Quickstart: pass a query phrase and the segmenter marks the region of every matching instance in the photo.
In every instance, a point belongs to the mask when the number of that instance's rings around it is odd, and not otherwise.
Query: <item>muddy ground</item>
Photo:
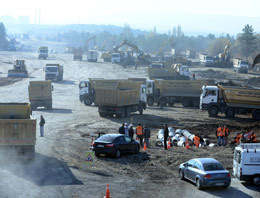
[[[64,65],[64,82],[53,83],[54,88],[53,95],[53,110],[49,111],[40,108],[32,113],[38,120],[41,114],[46,118],[45,137],[39,138],[39,127],[37,131],[36,162],[30,165],[18,163],[14,166],[9,166],[8,159],[0,168],[0,175],[3,179],[0,183],[2,197],[104,197],[106,184],[110,184],[110,191],[113,197],[162,197],[189,197],[193,195],[200,197],[260,197],[259,189],[248,184],[244,184],[233,178],[231,187],[227,190],[219,189],[206,189],[202,191],[197,191],[194,185],[186,181],[181,181],[178,177],[178,167],[180,163],[195,157],[212,157],[222,162],[226,169],[232,172],[232,165],[233,153],[231,147],[197,148],[186,150],[181,147],[175,147],[166,151],[162,148],[154,145],[158,131],[165,123],[175,128],[186,129],[193,133],[198,133],[203,137],[207,137],[211,142],[216,143],[215,130],[219,124],[227,124],[231,132],[229,140],[238,132],[252,130],[260,137],[260,124],[247,115],[242,116],[232,119],[228,119],[223,116],[215,118],[210,118],[207,113],[195,108],[183,108],[179,103],[172,107],[166,107],[161,110],[157,106],[149,107],[142,116],[134,112],[130,118],[121,119],[115,118],[101,118],[97,111],[97,107],[93,106],[87,107],[79,101],[78,85],[80,80],[85,80],[89,78],[114,78],[147,77],[144,66],[140,67],[136,70],[132,67],[124,68],[119,65],[99,61],[98,63],[89,63],[85,61],[73,61],[72,54],[52,54],[48,60],[37,60],[37,53],[20,53],[0,52],[0,88],[1,102],[28,102],[28,85],[30,80],[44,80],[43,66],[47,63],[59,63]],[[151,146],[147,151],[141,150],[139,154],[123,156],[119,159],[103,156],[95,159],[94,167],[84,166],[85,153],[90,147],[92,136],[96,136],[99,132],[110,133],[116,132],[123,122],[131,123],[135,126],[139,123],[145,124],[152,129]],[[222,82],[231,80],[235,83],[247,84],[259,88],[259,74],[251,72],[247,74],[238,74],[230,69],[194,67],[190,71],[195,73],[197,79],[215,79]],[[25,79],[6,79],[7,71],[13,66],[7,62],[13,62],[16,58],[25,59],[30,77]]]

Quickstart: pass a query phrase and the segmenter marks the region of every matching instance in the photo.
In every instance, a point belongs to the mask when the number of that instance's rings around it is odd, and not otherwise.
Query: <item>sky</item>
[[[40,24],[109,24],[123,26],[126,22],[133,28],[145,30],[156,28],[158,32],[168,32],[174,26],[181,25],[184,32],[187,31],[200,32],[204,31],[208,32],[229,33],[234,34],[240,32],[247,23],[253,26],[256,32],[260,32],[260,14],[259,10],[260,4],[260,0],[219,0],[217,1],[207,0],[132,0],[61,0],[10,0],[1,2],[0,13],[1,16],[7,15],[15,17],[22,16],[30,16],[30,23],[34,24],[35,20],[36,8],[38,13],[40,8],[41,17]]]

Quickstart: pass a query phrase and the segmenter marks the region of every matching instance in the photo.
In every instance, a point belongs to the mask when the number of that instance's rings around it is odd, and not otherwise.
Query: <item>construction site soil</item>
[[[181,181],[178,177],[178,168],[180,164],[192,158],[199,157],[212,157],[220,161],[226,169],[232,172],[233,160],[233,150],[231,146],[221,147],[202,147],[196,148],[192,146],[188,150],[182,147],[173,147],[168,150],[155,146],[158,131],[166,123],[175,129],[185,129],[194,134],[198,134],[216,144],[217,140],[215,134],[216,129],[219,124],[226,124],[230,129],[229,143],[237,132],[254,131],[260,138],[260,123],[255,121],[252,117],[245,115],[231,119],[221,116],[216,118],[208,117],[208,113],[196,108],[184,108],[179,104],[161,109],[157,106],[148,107],[142,116],[134,112],[130,118],[100,117],[96,106],[86,106],[79,101],[78,83],[89,78],[112,78],[147,77],[144,66],[140,66],[136,71],[133,67],[124,68],[118,64],[105,63],[100,60],[97,64],[84,61],[73,61],[72,54],[54,54],[47,60],[37,60],[37,53],[20,53],[0,52],[0,59],[0,83],[1,102],[28,102],[28,85],[30,80],[44,80],[43,66],[47,63],[59,63],[64,65],[64,82],[53,83],[53,110],[39,109],[32,114],[39,120],[40,115],[44,116],[46,121],[44,138],[37,137],[36,153],[36,160],[30,166],[18,163],[14,168],[10,168],[7,160],[7,165],[0,166],[0,175],[3,179],[0,183],[0,193],[5,197],[45,197],[104,197],[106,184],[110,184],[110,194],[114,197],[187,197],[193,196],[200,197],[260,197],[259,188],[241,182],[233,177],[231,186],[227,189],[214,188],[198,191],[192,183],[185,181]],[[101,132],[106,133],[117,133],[120,126],[125,122],[132,123],[135,127],[139,123],[146,124],[151,130],[150,148],[145,151],[141,149],[139,154],[125,155],[119,158],[103,156],[94,159],[94,165],[90,166],[85,164],[85,154],[91,145],[92,137]],[[238,74],[231,69],[215,68],[206,68],[197,66],[190,69],[191,73],[195,73],[197,79],[215,79],[220,82],[232,81],[235,85],[239,83],[247,83],[259,88],[260,77],[256,73]],[[31,78],[21,79],[12,79],[6,78],[8,68],[12,67],[3,62],[13,62],[16,57],[25,60]],[[36,132],[39,134],[39,127]]]

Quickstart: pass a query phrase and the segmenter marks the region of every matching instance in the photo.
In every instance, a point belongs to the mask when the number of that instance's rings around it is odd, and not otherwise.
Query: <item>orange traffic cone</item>
[[[196,148],[200,147],[199,146],[199,142],[196,142]]]
[[[189,149],[190,148],[188,139],[186,139],[186,142],[185,149]]]
[[[170,139],[168,140],[167,149],[170,149],[171,148]]]
[[[107,184],[106,193],[107,194],[103,197],[106,198],[111,198],[110,195],[109,188],[109,184]]]
[[[147,148],[146,143],[145,141],[144,144],[144,149],[143,147],[144,151],[146,151]]]

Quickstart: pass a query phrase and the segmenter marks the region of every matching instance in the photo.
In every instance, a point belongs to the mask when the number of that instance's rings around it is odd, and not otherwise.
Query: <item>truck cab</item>
[[[82,103],[83,101],[85,105],[89,106],[95,101],[95,97],[94,88],[90,81],[88,80],[86,81],[81,81],[79,84],[79,98]]]
[[[218,101],[219,88],[216,86],[203,86],[202,88],[202,92],[200,98],[200,109],[205,110],[206,108],[207,110],[209,106],[214,103],[215,105]]]
[[[184,76],[188,78],[189,78],[190,72],[189,71],[189,67],[185,65],[181,65],[177,70],[178,71],[180,76]]]
[[[237,61],[233,64],[233,68],[235,72],[242,73],[248,73],[249,64],[248,61],[240,60],[238,61]]]
[[[200,64],[203,66],[212,66],[214,63],[214,58],[212,56],[206,55],[202,58],[204,59],[200,59]]]
[[[259,186],[260,184],[260,143],[239,143],[241,144],[234,148],[233,168],[233,175],[237,178],[242,181],[252,181],[253,183],[254,184]]]
[[[49,52],[48,47],[41,46],[38,50],[38,59],[47,59],[48,57],[48,50]]]
[[[111,58],[111,62],[114,63],[120,63],[121,59],[120,58],[120,53],[112,53]]]
[[[58,64],[46,64],[44,71],[45,69],[45,80],[47,80],[62,81],[63,79],[63,66],[62,66]]]

